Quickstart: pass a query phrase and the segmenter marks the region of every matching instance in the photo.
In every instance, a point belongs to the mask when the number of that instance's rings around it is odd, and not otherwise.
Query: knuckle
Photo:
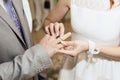
[[[49,37],[48,33],[47,35],[46,33],[45,37]]]
[[[58,25],[60,23],[56,22],[55,21],[55,25]]]
[[[53,25],[53,23],[50,23],[50,25]]]
[[[60,25],[63,25],[63,23],[60,23]]]

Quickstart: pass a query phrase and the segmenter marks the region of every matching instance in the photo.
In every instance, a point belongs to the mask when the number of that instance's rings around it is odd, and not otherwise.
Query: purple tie
[[[12,0],[4,0],[4,4],[6,8],[9,15],[13,21],[18,30],[24,40],[24,38],[23,32],[19,18],[17,14],[13,5]]]

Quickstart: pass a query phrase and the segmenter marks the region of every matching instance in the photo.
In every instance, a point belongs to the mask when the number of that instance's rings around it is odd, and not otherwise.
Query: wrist
[[[79,41],[79,44],[82,51],[87,51],[89,48],[88,41]]]
[[[85,51],[89,49],[89,42],[87,41],[85,41],[84,51],[85,49]]]
[[[52,21],[48,18],[47,17],[43,23],[44,28],[45,27],[49,25],[51,22]]]

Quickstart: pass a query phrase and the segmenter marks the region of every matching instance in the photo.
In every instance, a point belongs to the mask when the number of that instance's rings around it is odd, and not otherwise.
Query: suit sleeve
[[[45,49],[40,45],[38,45],[40,44],[36,45],[25,51],[26,52],[22,55],[16,56],[13,61],[7,62],[0,64],[0,80],[25,80],[31,78],[37,74],[41,72],[51,66],[52,62],[51,64],[51,60]]]

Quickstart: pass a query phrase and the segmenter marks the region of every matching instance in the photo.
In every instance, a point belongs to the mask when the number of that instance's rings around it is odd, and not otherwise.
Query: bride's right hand
[[[45,32],[49,35],[56,36],[57,37],[61,36],[60,37],[64,35],[64,31],[65,31],[63,23],[61,23],[55,22],[57,23],[52,24],[54,23],[51,23],[47,26],[45,28]]]
[[[77,40],[75,41],[63,41],[62,43],[64,46],[64,48],[60,50],[56,51],[58,52],[66,54],[73,56],[75,56],[79,54],[81,52],[88,50],[88,42],[86,41]]]

